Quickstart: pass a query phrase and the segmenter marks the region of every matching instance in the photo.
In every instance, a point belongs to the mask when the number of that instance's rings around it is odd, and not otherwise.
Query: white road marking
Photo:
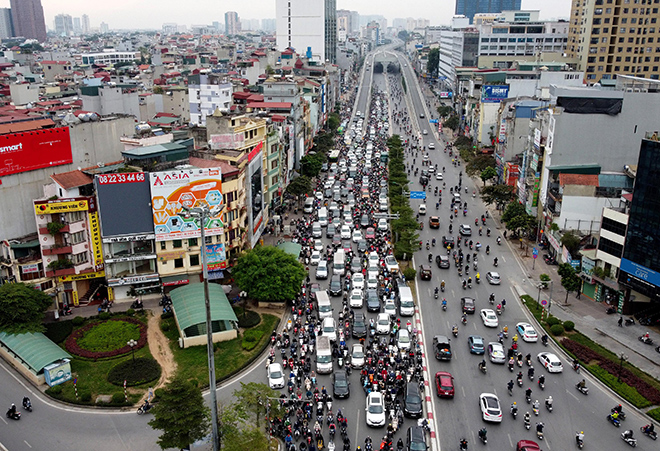
[[[464,386],[461,386],[461,390],[463,394],[464,399],[465,398],[467,397],[466,395]]]
[[[33,448],[32,447],[25,439],[24,442],[29,448]]]
[[[506,261],[503,255],[502,257],[501,255],[500,259],[504,262],[506,263]]]
[[[0,418],[5,424],[9,424],[8,423],[3,417],[0,417]]]
[[[515,447],[514,446],[514,444],[512,438],[510,434],[507,434],[507,436],[508,436],[511,448]]]

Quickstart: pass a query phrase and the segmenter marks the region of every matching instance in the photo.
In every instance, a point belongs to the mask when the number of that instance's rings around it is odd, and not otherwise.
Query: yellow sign
[[[187,251],[183,250],[179,250],[181,251],[174,251],[159,253],[158,256],[159,261],[163,262],[164,261],[172,260],[181,258],[185,257]]]
[[[108,299],[110,301],[114,301],[114,291],[112,287],[107,287]]]
[[[98,271],[98,272],[79,274],[60,276],[58,280],[61,282],[68,282],[81,280],[92,279],[96,278],[105,277],[105,271]]]
[[[73,304],[74,306],[78,306],[79,304],[79,300],[77,291],[73,290],[75,291],[72,291]]]
[[[89,210],[88,200],[75,200],[77,201],[53,202],[35,203],[35,211],[37,215],[59,213],[65,212],[80,211],[85,211]]]
[[[92,248],[94,264],[96,269],[97,269],[103,265],[103,253],[98,212],[89,213],[89,226],[91,234]]]

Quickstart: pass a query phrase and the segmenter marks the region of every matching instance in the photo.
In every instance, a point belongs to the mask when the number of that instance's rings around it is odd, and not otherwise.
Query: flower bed
[[[73,354],[84,358],[93,359],[111,358],[131,352],[131,347],[126,344],[123,346],[113,350],[97,352],[84,349],[78,344],[78,340],[82,338],[86,333],[102,323],[94,322],[78,329],[73,332],[66,341],[65,346],[67,351]],[[146,345],[147,341],[147,325],[135,319],[131,318],[114,318],[107,321],[119,321],[134,324],[139,326],[139,338],[134,349],[139,349]]]

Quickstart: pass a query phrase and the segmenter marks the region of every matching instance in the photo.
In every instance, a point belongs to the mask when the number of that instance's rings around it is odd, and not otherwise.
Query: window
[[[205,236],[205,244],[212,244],[212,238],[214,237],[210,236]]]
[[[600,237],[598,247],[598,249],[602,251],[615,256],[618,258],[622,257],[623,246],[619,244],[605,238]]]
[[[84,230],[76,233],[71,234],[71,244],[77,244],[82,242],[86,239]]]
[[[84,263],[88,261],[88,257],[87,252],[83,252],[78,254],[73,254],[71,259],[74,264],[74,265],[78,265]]]
[[[182,240],[173,240],[172,243],[173,248],[182,248]]]
[[[619,30],[620,33],[624,33],[626,32],[626,28],[624,27],[620,27]],[[623,42],[622,40],[619,42]]]
[[[174,260],[174,267],[177,268],[182,268],[184,267],[183,258],[179,258]]]
[[[621,18],[621,24],[626,24],[628,20],[627,18]]]
[[[277,168],[279,163],[278,160],[274,160],[272,161],[271,162],[271,169],[275,169]]]
[[[199,266],[200,264],[200,255],[198,254],[192,254],[194,255],[190,255],[190,266]]]
[[[198,239],[196,238],[192,238],[188,239],[188,246],[191,247],[197,247],[198,245]]]
[[[166,250],[166,243],[165,241],[161,241],[160,244],[160,249],[162,250]]]

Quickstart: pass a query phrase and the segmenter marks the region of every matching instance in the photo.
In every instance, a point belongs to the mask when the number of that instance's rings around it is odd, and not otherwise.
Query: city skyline
[[[155,2],[135,2],[131,0],[115,0],[111,3],[93,3],[83,0],[41,0],[44,9],[46,25],[49,30],[53,29],[55,16],[59,14],[68,14],[74,17],[80,17],[84,14],[89,15],[91,28],[98,28],[101,22],[109,23],[110,29],[161,29],[163,23],[176,23],[182,25],[210,25],[213,21],[224,23],[224,14],[228,11],[236,11],[241,19],[266,19],[275,18],[275,0],[254,0],[248,4],[226,5],[213,0],[195,0],[196,8],[180,10],[180,2],[173,0],[161,0],[157,3],[159,10],[154,9]],[[337,0],[337,9],[347,9],[357,11],[362,15],[382,15],[386,17],[390,26],[393,19],[410,17],[430,19],[432,25],[448,25],[454,13],[455,0],[445,0],[434,6],[433,11],[428,12],[428,3],[421,1],[411,2],[403,8],[399,0],[382,0],[376,9],[368,0]],[[558,0],[554,2],[543,0],[522,0],[522,9],[533,9],[541,11],[540,18],[544,20],[555,18],[568,18],[570,12],[571,0]],[[9,7],[11,0],[0,0],[0,7]],[[126,11],[134,11],[133,15],[128,15]]]

